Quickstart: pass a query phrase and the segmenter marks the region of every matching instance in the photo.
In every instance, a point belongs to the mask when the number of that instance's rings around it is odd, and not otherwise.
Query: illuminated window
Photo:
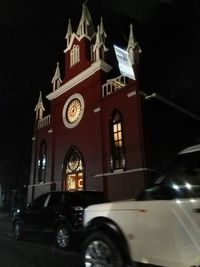
[[[46,166],[47,162],[46,149],[46,144],[45,140],[42,140],[40,144],[39,154],[38,165],[38,182],[44,182],[46,177]]]
[[[110,129],[111,133],[111,168],[114,170],[120,169],[124,169],[125,167],[125,156],[123,144],[123,136],[122,121],[122,117],[119,111],[118,110],[114,110],[111,117]]]
[[[64,169],[63,189],[65,190],[72,191],[79,191],[83,190],[84,186],[83,181],[83,165],[80,153],[79,152],[75,147],[71,147],[71,148],[67,154],[64,166],[65,166]]]
[[[70,66],[72,66],[79,62],[80,60],[80,49],[78,45],[74,45],[71,51],[70,52]]]

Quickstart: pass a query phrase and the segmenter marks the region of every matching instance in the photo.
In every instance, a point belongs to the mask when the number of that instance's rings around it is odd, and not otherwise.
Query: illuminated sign
[[[118,65],[120,70],[121,75],[123,75],[135,80],[136,80],[135,75],[128,52],[125,50],[115,45],[114,44],[114,48],[116,56],[118,61]]]

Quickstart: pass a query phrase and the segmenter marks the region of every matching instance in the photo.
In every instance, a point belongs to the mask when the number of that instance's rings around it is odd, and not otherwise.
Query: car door
[[[62,205],[61,200],[62,202],[62,195],[65,193],[59,192],[52,192],[49,194],[49,198],[46,202],[43,209],[43,231],[48,232],[53,232],[56,222],[59,218],[62,213]]]
[[[24,223],[27,230],[34,231],[39,231],[42,229],[44,222],[44,208],[49,198],[49,194],[43,194],[37,198],[28,206],[24,215]]]

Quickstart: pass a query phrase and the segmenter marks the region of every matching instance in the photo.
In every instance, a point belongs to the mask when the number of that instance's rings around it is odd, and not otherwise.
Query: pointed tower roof
[[[103,17],[101,17],[100,22],[100,33],[103,38],[107,38],[107,35],[105,31],[103,21]]]
[[[55,73],[52,79],[52,84],[55,80],[59,80],[58,79],[62,82],[60,73],[59,62],[55,63],[57,64],[56,68]]]
[[[100,47],[100,46],[102,43],[100,31],[100,28],[98,24],[97,28],[96,39],[94,48],[96,46]]]
[[[53,82],[53,90],[57,90],[56,89],[61,86],[60,85],[62,82],[60,72],[59,63],[58,61],[57,64],[56,68],[55,73],[51,82],[52,84]]]
[[[103,22],[103,18],[101,17],[100,23],[100,27],[98,24],[97,28],[96,39],[93,50],[93,52],[96,48],[97,47],[103,46],[105,52],[109,50],[106,46],[105,43],[105,38],[107,38],[107,35],[104,28]]]
[[[96,61],[100,59],[104,60],[105,54],[109,49],[107,48],[105,44],[105,40],[107,36],[107,35],[104,28],[103,22],[103,18],[101,17],[100,23],[100,27],[98,24],[97,29],[96,38],[94,46],[93,45],[94,60],[96,60]]]
[[[130,24],[130,29],[129,38],[127,50],[130,50],[128,49],[133,48],[134,49],[136,45],[136,44],[133,32],[133,26],[134,25]]]
[[[84,3],[82,7],[82,14],[77,31],[77,35],[80,37],[84,35],[91,37],[92,37],[95,32],[94,33],[94,29],[91,16],[89,11],[85,3]]]
[[[130,28],[129,39],[127,49],[126,49],[129,54],[132,65],[135,63],[135,53],[139,54],[139,53],[143,52],[142,51],[137,41],[135,41],[135,39],[133,31],[133,26],[134,25],[130,24]]]
[[[101,33],[101,26],[98,25],[97,28],[96,39],[95,44],[93,50],[94,51],[98,46],[98,48],[102,46],[105,52],[109,50],[105,45],[104,41],[103,36]]]
[[[69,18],[68,22],[68,26],[67,33],[65,37],[65,38],[67,41],[67,48],[70,42],[71,35],[73,34],[71,23],[71,19]]]
[[[45,111],[42,98],[42,93],[40,90],[40,92],[37,105],[36,106],[34,111],[36,112],[36,120],[38,119],[42,119],[43,117],[43,112]]]

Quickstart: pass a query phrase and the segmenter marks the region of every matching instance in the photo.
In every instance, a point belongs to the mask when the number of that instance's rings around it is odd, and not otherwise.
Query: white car
[[[142,265],[151,266],[186,267],[195,267],[200,266],[200,145],[195,145],[185,149],[178,154],[177,158],[165,174],[158,179],[152,187],[145,190],[137,199],[133,199],[89,206],[85,211],[84,220],[84,224],[86,232],[86,239],[83,248],[83,256],[85,267],[118,267]]]

